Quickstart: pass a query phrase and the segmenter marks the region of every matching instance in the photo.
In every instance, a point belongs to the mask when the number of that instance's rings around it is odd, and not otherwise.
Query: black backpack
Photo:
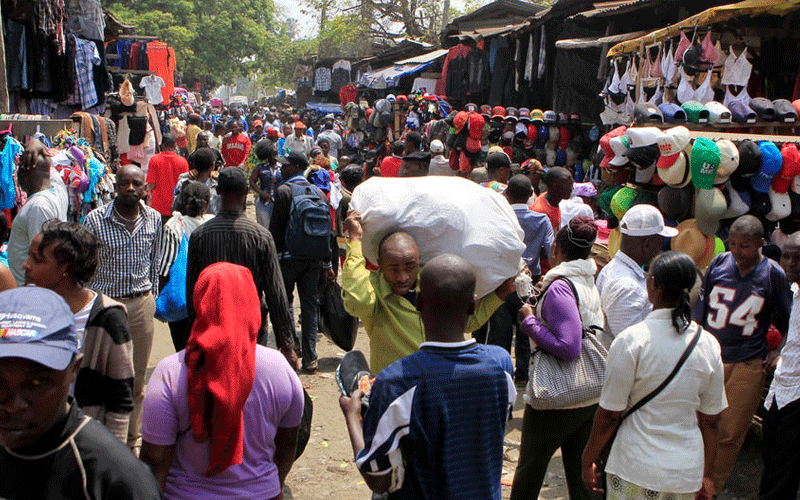
[[[291,257],[324,260],[330,258],[331,252],[331,240],[332,226],[330,210],[326,197],[317,187],[305,181],[288,183],[292,190],[292,199],[289,218],[285,236],[285,249]]]

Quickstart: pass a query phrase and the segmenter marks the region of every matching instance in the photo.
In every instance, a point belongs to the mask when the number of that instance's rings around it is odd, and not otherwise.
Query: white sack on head
[[[378,260],[378,246],[383,237],[392,232],[402,230],[416,238],[422,264],[441,254],[454,254],[462,257],[475,268],[477,278],[475,295],[479,298],[489,294],[509,278],[517,275],[522,254],[525,249],[524,235],[517,218],[506,199],[492,190],[462,178],[433,176],[414,178],[384,178],[374,177],[361,184],[354,190],[349,207],[360,212],[362,217],[363,237],[362,247],[365,257],[375,264]]]

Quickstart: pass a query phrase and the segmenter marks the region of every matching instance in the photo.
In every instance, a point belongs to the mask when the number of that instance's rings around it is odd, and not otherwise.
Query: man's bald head
[[[144,171],[138,166],[133,164],[127,164],[119,167],[117,172],[117,176],[123,175],[124,176],[130,176],[144,179],[145,177]]]
[[[379,262],[383,259],[385,252],[402,251],[412,250],[419,258],[419,253],[416,241],[409,233],[399,231],[390,233],[383,238],[380,243],[378,249],[378,254]]]
[[[735,233],[742,236],[755,239],[764,239],[764,230],[763,225],[759,219],[751,215],[744,215],[735,220],[730,229],[730,233]]]

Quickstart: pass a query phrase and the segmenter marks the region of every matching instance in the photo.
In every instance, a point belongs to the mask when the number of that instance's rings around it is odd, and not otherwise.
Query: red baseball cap
[[[781,150],[781,155],[783,159],[782,167],[778,174],[773,179],[772,184],[772,188],[776,193],[783,194],[787,193],[790,185],[795,177],[800,174],[800,152],[795,144],[791,143],[785,143]]]
[[[492,109],[492,119],[498,118],[503,119],[505,119],[506,115],[506,109],[502,106],[494,106]]]
[[[277,137],[280,135],[279,134],[278,130],[274,127],[269,127],[266,132],[268,137]]]
[[[294,129],[305,129],[306,127],[304,123],[300,121],[295,121],[294,127],[296,128]]]
[[[263,122],[261,120],[257,119],[258,120],[254,120],[253,125],[254,127],[263,126]]]

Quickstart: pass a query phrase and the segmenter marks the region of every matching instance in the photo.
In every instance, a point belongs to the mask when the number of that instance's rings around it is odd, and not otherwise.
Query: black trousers
[[[582,480],[581,456],[589,437],[594,416],[598,406],[597,404],[588,407],[562,410],[536,410],[527,404],[524,411],[519,459],[511,491],[511,500],[538,500],[550,460],[556,451],[561,448],[563,465],[565,470],[570,500],[594,500],[602,498],[591,492]]]
[[[795,401],[779,409],[775,400],[773,399],[771,408],[766,414],[763,421],[763,453],[764,468],[759,495],[759,500],[792,500],[797,498],[800,485],[800,400]]]
[[[490,318],[488,322],[473,333],[473,337],[480,343],[501,346],[511,354],[512,341],[515,349],[515,378],[527,379],[530,359],[530,345],[528,337],[519,330],[517,319],[517,315],[522,303],[516,293],[512,293]]]

